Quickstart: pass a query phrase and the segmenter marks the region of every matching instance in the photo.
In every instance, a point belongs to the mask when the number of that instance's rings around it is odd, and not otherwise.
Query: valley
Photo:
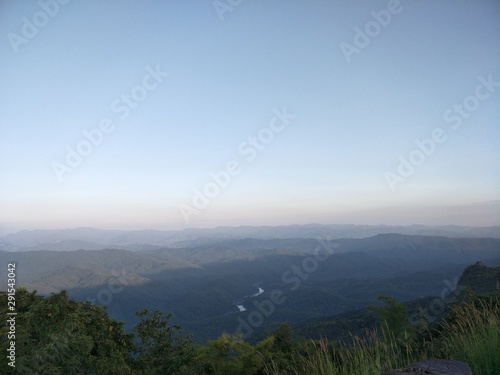
[[[0,263],[17,262],[18,284],[44,295],[66,290],[72,298],[82,301],[87,300],[106,306],[111,318],[124,321],[128,329],[138,324],[135,312],[145,308],[174,314],[173,323],[182,326],[184,332],[191,333],[194,341],[202,343],[217,337],[223,332],[243,334],[248,341],[256,341],[283,321],[299,326],[313,320],[361,309],[376,303],[378,295],[386,295],[401,301],[409,301],[449,291],[467,266],[480,260],[489,266],[500,266],[500,239],[479,237],[461,238],[455,233],[452,237],[381,233],[362,238],[330,238],[331,231],[324,237],[278,237],[289,232],[279,228],[274,231],[276,238],[269,238],[272,231],[266,229],[233,229],[202,231],[193,236],[176,233],[161,234],[155,231],[153,237],[142,237],[142,244],[135,233],[122,233],[92,230],[84,230],[89,238],[82,239],[80,228],[72,235],[62,230],[64,240],[53,233],[25,233],[26,240],[13,243],[14,235],[0,238],[3,243],[10,241],[10,246],[21,246],[25,251],[0,251]],[[68,251],[53,251],[47,244],[49,239],[53,241],[83,241],[87,243],[105,243],[105,248]],[[325,226],[294,227],[295,233],[321,233]],[[324,326],[309,324],[304,332],[320,334]],[[134,251],[122,247],[125,240],[133,243]],[[350,228],[351,232],[371,232],[365,228]],[[495,233],[495,227],[475,231]],[[6,270],[1,269],[0,277],[6,281]],[[172,247],[164,246],[161,241],[170,242]],[[34,252],[30,247],[43,248]],[[427,233],[438,229],[426,228]],[[241,237],[253,233],[255,237]],[[317,332],[310,332],[313,325]]]

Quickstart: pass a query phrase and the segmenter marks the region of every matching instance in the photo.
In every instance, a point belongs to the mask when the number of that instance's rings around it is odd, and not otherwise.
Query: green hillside
[[[500,267],[492,268],[494,267],[486,267],[483,262],[478,262],[468,267],[467,267],[460,278],[458,284],[463,288],[469,288],[478,293],[491,293],[500,292]]]
[[[491,265],[500,265],[500,240],[488,238],[461,239],[440,237],[408,236],[395,234],[385,234],[370,238],[334,240],[333,252],[315,265],[314,250],[322,243],[312,239],[277,239],[273,240],[251,239],[195,248],[164,248],[138,252],[114,249],[65,252],[41,251],[12,253],[0,251],[0,263],[18,262],[17,284],[46,295],[67,289],[70,297],[80,301],[88,300],[106,307],[111,317],[125,322],[125,327],[130,330],[139,321],[134,312],[143,308],[172,312],[174,317],[172,322],[182,326],[186,333],[193,333],[193,341],[203,343],[216,338],[223,332],[235,333],[243,320],[247,320],[259,312],[256,306],[269,299],[273,290],[281,291],[285,298],[284,303],[274,307],[273,313],[253,328],[252,336],[246,339],[255,343],[284,321],[297,326],[300,333],[310,337],[347,337],[349,330],[357,332],[355,326],[322,322],[325,318],[365,308],[377,303],[377,296],[386,295],[401,301],[410,301],[430,295],[438,295],[451,284],[455,284],[466,266],[480,259]],[[311,262],[313,267],[303,274],[298,272]],[[245,298],[254,294],[261,286],[264,293],[251,298]],[[0,269],[1,280],[7,280],[6,269]],[[238,305],[243,301],[246,311],[239,311]]]
[[[327,375],[342,375],[377,374],[428,358],[452,358],[468,363],[474,374],[497,375],[500,367],[500,294],[487,289],[488,295],[477,295],[465,292],[460,300],[449,304],[449,311],[433,324],[426,327],[413,326],[409,318],[409,306],[388,297],[381,298],[382,304],[371,309],[338,316],[335,324],[357,325],[358,330],[364,332],[351,336],[349,340],[299,338],[289,324],[282,323],[252,346],[240,337],[225,333],[203,345],[194,344],[190,336],[183,334],[181,328],[172,324],[172,315],[156,311],[141,310],[137,313],[138,323],[130,332],[126,332],[122,323],[110,318],[105,308],[86,302],[73,301],[65,291],[45,298],[20,287],[15,294],[15,324],[7,323],[12,319],[6,308],[10,296],[5,292],[0,292],[0,313],[3,324],[0,329],[0,349],[7,354],[0,358],[1,374],[40,374],[63,375],[69,374],[150,375],[154,374],[197,375],[221,374],[274,375],[296,374]],[[464,271],[461,281],[473,280],[467,287],[472,290],[477,286],[482,288],[498,270],[477,263]],[[362,321],[368,321],[380,327],[363,326]],[[419,302],[432,302],[432,297]]]

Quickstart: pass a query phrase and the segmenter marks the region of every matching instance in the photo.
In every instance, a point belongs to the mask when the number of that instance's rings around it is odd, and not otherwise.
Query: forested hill
[[[447,287],[443,288],[441,295],[428,296],[403,302],[411,317],[423,316],[429,325],[440,320],[454,303],[464,300],[469,292],[476,294],[491,294],[500,293],[500,267],[487,267],[483,262],[479,261],[466,267],[459,278],[453,281],[447,280]],[[331,316],[316,318],[298,324],[295,328],[298,336],[318,339],[322,337],[344,340],[349,340],[352,334],[361,335],[368,329],[379,327],[379,321],[375,312],[368,307]]]
[[[464,289],[469,288],[477,293],[491,293],[500,292],[500,267],[487,267],[483,262],[479,261],[473,265],[468,266],[463,273],[459,280],[458,285]]]
[[[2,337],[9,337],[0,341],[0,349],[7,354],[0,358],[0,372],[7,375],[42,374],[60,375],[71,374],[144,375],[161,374],[192,375],[228,374],[265,375],[303,374],[376,374],[427,358],[451,358],[468,362],[474,374],[496,375],[500,367],[500,358],[496,355],[500,346],[500,296],[496,287],[491,290],[492,282],[497,277],[500,267],[490,268],[479,262],[465,269],[460,279],[459,291],[466,287],[478,294],[480,287],[490,294],[482,296],[472,294],[454,301],[448,300],[449,310],[423,328],[412,324],[409,306],[388,297],[381,297],[384,305],[335,317],[340,324],[358,319],[359,326],[369,311],[371,320],[365,320],[364,332],[348,341],[338,341],[342,337],[334,336],[328,339],[311,340],[311,336],[297,337],[292,326],[283,322],[271,330],[252,346],[240,336],[225,333],[202,345],[194,345],[190,336],[186,336],[178,326],[172,324],[172,315],[164,312],[141,310],[137,312],[138,323],[131,332],[126,332],[122,323],[111,318],[103,307],[87,302],[73,301],[64,291],[47,297],[39,296],[19,287],[15,294],[15,325],[4,325],[0,328]],[[14,321],[6,307],[11,299],[6,292],[0,292],[0,316],[4,322]],[[421,299],[421,303],[435,303],[441,296]]]
[[[255,305],[269,299],[273,290],[281,290],[287,301],[274,308],[274,312],[253,330],[255,335],[262,335],[284,320],[296,325],[309,320],[363,308],[376,302],[377,295],[389,295],[399,300],[406,301],[431,295],[439,295],[445,286],[445,280],[454,283],[466,266],[482,260],[489,266],[500,265],[500,239],[488,238],[458,238],[393,234],[380,234],[374,237],[358,239],[319,240],[307,238],[247,239],[226,239],[210,245],[187,248],[159,248],[135,252],[122,249],[88,250],[61,252],[54,251],[0,252],[0,263],[17,262],[17,283],[45,295],[67,289],[70,297],[80,300],[88,300],[104,305],[113,318],[125,321],[127,329],[133,327],[138,321],[134,313],[142,308],[157,309],[174,313],[174,322],[193,334],[196,341],[201,342],[217,337],[222,331],[235,332],[240,324],[256,311]],[[316,259],[315,254],[317,249],[329,256]],[[1,280],[7,280],[6,269],[0,269]],[[260,287],[263,293],[251,298],[245,298],[257,293]],[[247,311],[240,311],[238,305],[242,305]]]

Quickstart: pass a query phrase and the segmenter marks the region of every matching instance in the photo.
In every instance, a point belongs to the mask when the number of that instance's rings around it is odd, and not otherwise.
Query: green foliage
[[[382,328],[386,333],[389,332],[397,336],[403,336],[413,330],[409,322],[408,314],[408,310],[405,304],[401,303],[390,297],[384,296],[379,296],[378,299],[386,304],[381,307],[372,306],[368,309],[372,311],[379,317],[382,324]]]
[[[311,341],[306,347],[305,353],[294,357],[292,371],[283,371],[274,362],[267,366],[265,373],[271,375],[305,374],[314,375],[378,375],[382,372],[402,367],[429,358],[444,358],[460,360],[468,363],[474,374],[491,375],[498,375],[500,368],[500,302],[500,294],[495,296],[475,297],[452,307],[450,315],[434,329],[431,335],[421,341],[412,339],[408,336],[402,339],[386,327],[382,335],[378,334],[376,330],[369,332],[363,337],[353,337],[353,346],[340,346],[332,345],[327,340]]]
[[[272,359],[273,350],[275,341],[275,337],[271,335],[270,335],[256,345],[256,350],[259,355],[267,362]]]
[[[363,308],[374,303],[377,295],[386,294],[400,300],[410,300],[428,294],[439,294],[444,288],[443,279],[454,280],[466,262],[472,263],[482,258],[498,263],[500,239],[486,238],[463,239],[391,235],[381,236],[356,240],[340,240],[342,252],[331,254],[292,294],[290,288],[293,284],[283,285],[281,275],[314,251],[318,243],[315,239],[258,240],[224,241],[218,238],[205,238],[179,247],[137,252],[110,249],[95,251],[42,251],[16,252],[15,257],[23,269],[23,282],[29,289],[36,288],[45,295],[67,289],[71,297],[81,300],[101,296],[100,301],[108,304],[107,312],[115,319],[125,321],[128,330],[138,322],[135,313],[145,307],[151,310],[162,310],[167,305],[185,332],[193,333],[193,341],[201,343],[218,337],[222,331],[235,332],[238,323],[224,314],[237,309],[232,304],[235,300],[255,292],[251,286],[258,280],[265,286],[265,294],[255,300],[269,298],[268,292],[281,288],[286,295],[286,303],[279,305],[261,327],[253,327],[255,342],[262,340],[269,329],[284,321],[289,321],[300,336],[315,338],[325,337],[346,338],[349,331],[360,335],[365,327],[361,320],[348,326],[316,326],[303,331],[296,324],[317,319]],[[0,251],[0,265],[11,261],[12,253]],[[142,233],[144,240],[155,233]],[[104,294],[98,294],[104,289],[108,291]]]
[[[287,323],[281,323],[271,335],[272,340],[272,344],[267,352],[267,362],[273,364],[274,368],[280,371],[288,372],[292,370],[295,356],[297,355],[298,345],[294,338],[293,328]]]
[[[225,333],[215,340],[209,341],[206,345],[199,348],[197,359],[197,363],[201,367],[197,373],[221,375],[231,375],[235,374],[248,375],[255,374],[263,367],[264,363],[262,358],[252,346],[246,343],[238,336],[232,336]]]
[[[16,366],[12,374],[131,374],[129,353],[132,349],[132,336],[124,332],[123,325],[109,318],[104,308],[85,302],[79,303],[69,299],[66,292],[54,294],[47,298],[37,296],[35,292],[29,293],[26,289],[18,288],[16,295]],[[2,331],[1,351],[6,354],[9,342],[5,333],[7,327],[3,326]],[[7,297],[5,292],[0,292],[0,306],[7,306]],[[0,365],[3,369],[7,368],[6,357],[2,356]],[[7,311],[1,310],[2,323],[7,321]]]
[[[149,375],[160,374],[180,374],[187,373],[190,362],[194,357],[194,349],[192,345],[190,336],[184,336],[179,333],[180,327],[175,325],[168,325],[173,315],[164,313],[160,311],[149,311],[145,309],[137,314],[141,319],[138,325],[133,329],[139,341],[135,350],[137,358],[136,363],[136,368],[140,371]]]
[[[481,262],[476,262],[475,264],[467,267],[462,274],[458,283],[463,288],[468,288],[473,290],[477,293],[494,293],[500,291],[500,267],[487,267]]]
[[[439,336],[431,342],[430,349],[432,355],[462,360],[468,363],[474,374],[495,375],[500,374],[500,294],[483,297],[470,296],[469,300],[453,307],[449,317],[444,321],[440,323]]]
[[[293,337],[293,330],[291,326],[287,323],[281,323],[278,327],[274,332],[273,335],[275,339],[273,346],[273,351],[279,353],[285,353],[283,354],[291,353],[295,350],[296,344]]]
[[[77,302],[69,299],[66,291],[43,298],[20,287],[16,294],[16,369],[8,368],[6,355],[0,358],[1,374],[96,374],[153,375],[158,374],[195,375],[295,375],[374,375],[429,358],[445,358],[461,360],[468,363],[474,374],[499,375],[500,366],[500,293],[477,297],[471,294],[459,303],[453,306],[445,319],[422,334],[408,329],[406,306],[391,298],[380,297],[386,305],[372,309],[383,322],[381,330],[374,329],[361,336],[353,335],[349,343],[322,340],[301,342],[296,340],[291,326],[284,322],[254,347],[238,336],[224,334],[202,346],[193,346],[190,336],[181,335],[179,326],[171,325],[172,314],[145,310],[138,313],[140,321],[131,333],[125,333],[122,324],[110,318],[104,308],[88,302]],[[8,344],[7,311],[1,310],[0,345],[3,353],[7,352]],[[7,294],[0,292],[0,306],[4,309],[7,304]]]

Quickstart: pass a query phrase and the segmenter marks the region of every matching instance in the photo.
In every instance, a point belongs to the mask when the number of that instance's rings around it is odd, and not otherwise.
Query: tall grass
[[[415,354],[410,342],[408,333],[399,338],[384,329],[380,336],[376,330],[370,331],[363,337],[352,336],[353,344],[348,348],[344,346],[339,347],[332,345],[326,340],[312,341],[303,353],[295,357],[295,361],[292,372],[280,370],[274,362],[267,367],[265,373],[269,375],[283,375],[287,374],[300,375],[306,374],[311,375],[378,375],[382,372],[402,366],[414,360]]]
[[[370,331],[363,337],[352,336],[353,342],[349,347],[335,345],[324,339],[311,342],[304,351],[296,356],[290,370],[282,370],[274,361],[267,365],[264,371],[265,375],[379,375],[383,372],[407,366],[412,363],[430,358],[440,358],[461,360],[468,363],[475,375],[500,375],[500,302],[498,296],[487,299],[474,299],[468,302],[464,302],[452,308],[450,319],[443,322],[433,330],[434,335],[418,338],[405,332],[397,337],[385,327],[382,332]]]
[[[486,299],[474,299],[456,306],[452,310],[452,320],[443,322],[440,326],[442,331],[437,344],[432,345],[434,356],[457,359],[468,363],[472,370],[473,374],[500,375],[500,300],[497,296]]]

